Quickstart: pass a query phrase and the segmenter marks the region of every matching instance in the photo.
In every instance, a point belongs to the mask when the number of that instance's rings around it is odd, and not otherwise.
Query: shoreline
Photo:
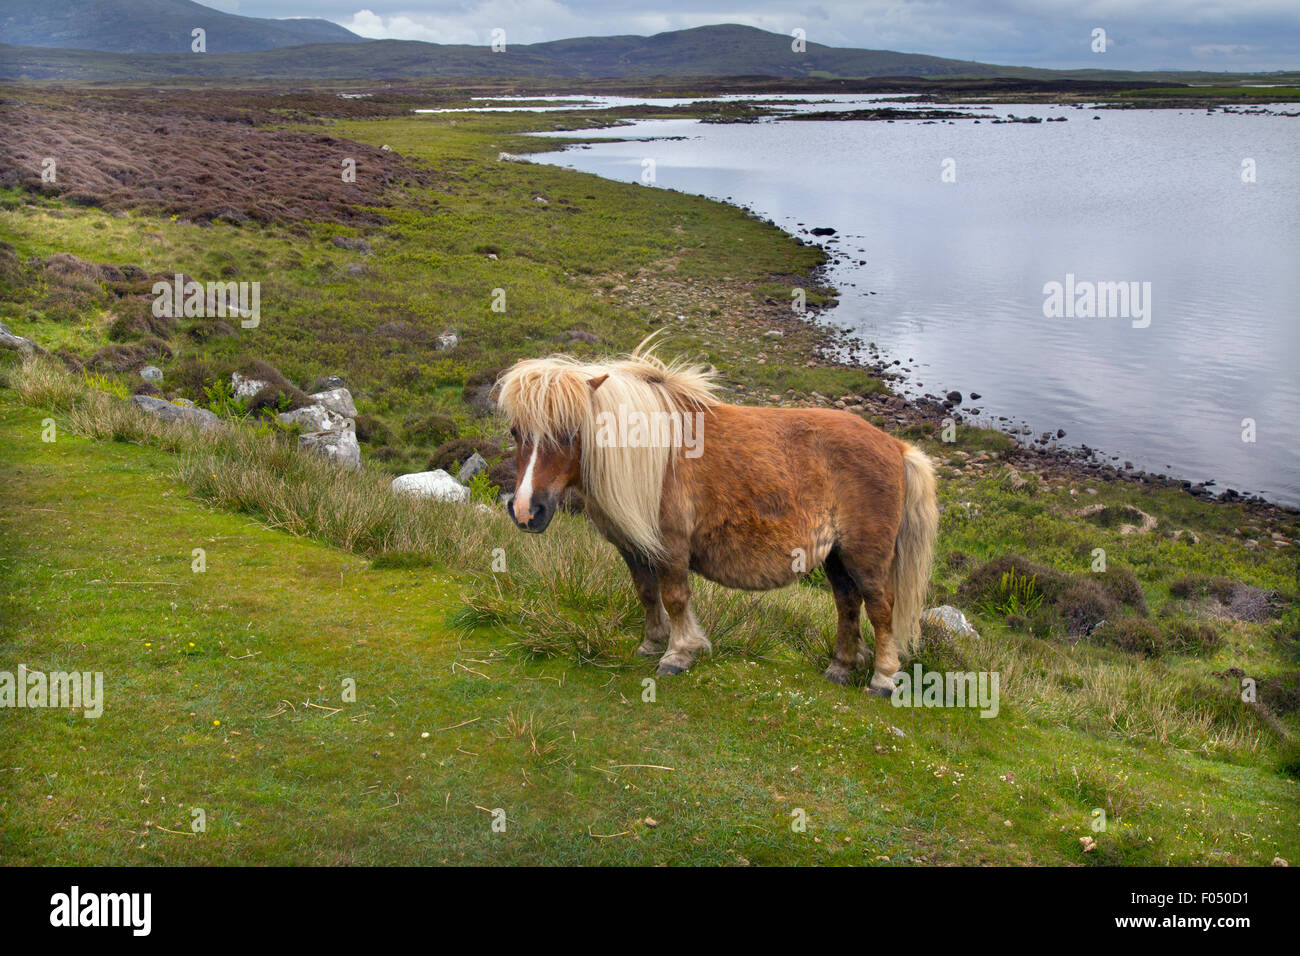
[[[1099,481],[1126,484],[1149,489],[1161,488],[1181,491],[1196,499],[1213,504],[1239,504],[1253,514],[1274,518],[1297,518],[1300,508],[1272,501],[1257,494],[1244,494],[1228,488],[1216,495],[1209,487],[1214,481],[1200,483],[1142,469],[1127,469],[1104,460],[1105,450],[1087,445],[1060,446],[1044,431],[1036,437],[1048,441],[1024,441],[1020,434],[977,424],[955,404],[929,395],[907,397],[890,384],[899,377],[890,371],[895,365],[880,349],[872,349],[856,333],[830,324],[834,304],[820,310],[809,310],[805,319],[791,319],[814,327],[825,336],[827,347],[842,350],[854,347],[880,357],[877,361],[867,362],[827,355],[825,349],[807,353],[808,360],[821,365],[838,365],[865,371],[881,379],[886,392],[861,397],[869,413],[891,419],[896,427],[890,430],[923,428],[937,434],[950,417],[958,427],[999,434],[1007,439],[1011,447],[997,454],[996,461],[1048,479],[1069,482]],[[825,398],[807,404],[837,407],[838,399]]]

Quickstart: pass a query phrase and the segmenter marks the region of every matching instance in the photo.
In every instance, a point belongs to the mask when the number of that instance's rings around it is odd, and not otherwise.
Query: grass
[[[646,694],[651,667],[633,656],[640,620],[615,558],[580,520],[562,514],[544,537],[520,536],[498,512],[394,503],[373,475],[336,473],[249,428],[206,434],[157,423],[68,375],[33,365],[7,371],[10,388],[0,391],[0,437],[6,448],[3,503],[4,658],[38,668],[104,671],[108,704],[97,722],[72,713],[15,712],[0,755],[7,777],[0,835],[7,862],[546,863],[1016,863],[1263,863],[1296,855],[1295,781],[1277,772],[1288,730],[1238,702],[1202,659],[1157,662],[1086,644],[1067,646],[1014,633],[974,612],[981,636],[951,643],[930,635],[921,657],[926,667],[996,670],[1003,676],[1000,718],[982,721],[973,711],[897,709],[821,679],[834,613],[821,587],[799,587],[757,596],[700,587],[699,613],[715,637],[715,657]],[[191,810],[205,810],[209,831],[188,837]],[[989,508],[1008,493],[991,480],[979,504]],[[56,442],[39,440],[44,417],[60,425]],[[793,809],[808,813],[807,833],[790,830]],[[1091,831],[1095,808],[1106,809],[1108,832]],[[204,548],[207,571],[192,572],[193,548]],[[493,833],[491,810],[505,810],[506,832]],[[356,680],[356,703],[342,700],[343,679]],[[1085,855],[1078,841],[1087,834],[1099,848]],[[500,547],[507,571],[490,570]]]
[[[475,118],[432,116],[333,123],[331,133],[393,148],[430,170],[436,185],[409,187],[382,209],[387,224],[364,232],[372,254],[337,248],[331,240],[357,231],[333,223],[197,223],[134,212],[121,217],[100,209],[73,209],[10,191],[3,237],[12,245],[14,263],[67,252],[94,264],[130,262],[152,275],[261,282],[262,319],[259,327],[208,337],[209,319],[185,319],[157,353],[148,354],[185,398],[204,403],[206,387],[251,358],[271,364],[295,384],[343,371],[363,413],[381,425],[386,440],[366,447],[395,473],[426,468],[431,450],[407,424],[435,412],[454,420],[451,437],[477,437],[496,427],[464,405],[466,383],[491,377],[519,357],[560,348],[572,329],[595,334],[601,346],[576,345],[577,352],[630,348],[653,328],[670,327],[677,347],[713,360],[731,382],[747,381],[758,349],[754,328],[733,327],[736,315],[711,315],[725,296],[750,302],[743,280],[754,274],[783,280],[787,303],[791,286],[817,287],[807,276],[823,258],[819,249],[793,246],[773,225],[698,197],[604,180],[549,166],[495,162],[498,151],[525,152],[549,145],[519,132],[537,124],[536,116],[505,114]],[[69,293],[53,276],[16,265],[0,288],[0,300],[16,333],[83,355],[115,345],[110,338],[114,318],[135,300],[77,286]],[[862,372],[834,366],[807,368],[802,363],[786,377],[776,368],[758,377],[759,385],[834,393],[877,390],[880,384]],[[437,350],[436,337],[448,328],[458,331],[462,343],[450,353]],[[649,298],[634,306],[607,291],[619,287],[648,291]],[[788,350],[817,339],[818,332],[803,323]],[[553,124],[567,126],[601,122],[591,117],[561,115]],[[141,333],[124,344],[144,348],[157,340]],[[505,311],[493,311],[501,290]]]

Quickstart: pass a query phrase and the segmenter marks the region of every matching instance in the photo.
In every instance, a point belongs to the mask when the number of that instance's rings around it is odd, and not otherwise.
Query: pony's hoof
[[[658,676],[675,676],[685,671],[686,667],[665,663],[660,663],[657,669]]]
[[[876,696],[887,698],[892,698],[896,686],[893,679],[874,672],[865,690],[869,694]]]
[[[851,672],[849,668],[838,662],[833,662],[824,673],[824,677],[833,683],[841,685],[846,685],[850,682]]]
[[[644,641],[636,650],[637,655],[643,657],[652,657],[657,658],[662,656],[666,648],[663,646],[654,645]]]

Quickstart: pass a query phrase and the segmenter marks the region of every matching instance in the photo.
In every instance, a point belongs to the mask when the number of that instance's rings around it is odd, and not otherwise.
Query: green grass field
[[[990,621],[977,642],[926,651],[937,663],[1003,672],[1001,713],[987,721],[968,709],[904,709],[821,679],[831,616],[829,596],[813,586],[730,598],[705,588],[701,616],[714,630],[718,651],[684,676],[647,685],[653,666],[632,656],[639,631],[611,556],[579,519],[563,516],[545,537],[520,536],[503,516],[462,510],[439,543],[462,554],[457,570],[366,557],[266,526],[278,517],[214,509],[203,502],[203,449],[170,444],[149,422],[112,440],[79,438],[90,417],[32,408],[1,392],[4,659],[40,669],[103,671],[105,715],[94,720],[66,710],[5,712],[0,839],[8,863],[567,863],[1264,863],[1296,852],[1295,781],[1278,773],[1276,734],[1203,676],[1213,661],[1145,661],[1104,649],[1017,636]],[[514,610],[483,626],[483,591],[489,588]],[[507,574],[488,572],[493,547],[508,549]],[[46,416],[61,424],[56,441],[41,441]],[[948,549],[970,539],[946,521]],[[1107,811],[1107,832],[1091,830],[1094,809]],[[206,832],[190,831],[195,807],[205,812]],[[982,507],[1013,503],[984,488]],[[194,548],[205,551],[206,571],[193,571]],[[343,699],[346,679],[355,681],[355,703]]]
[[[861,370],[807,359],[826,338],[815,327],[789,328],[779,346],[760,337],[771,316],[753,308],[805,279],[821,255],[740,211],[689,196],[604,181],[558,168],[496,162],[497,151],[523,152],[536,116],[338,121],[329,133],[394,148],[430,171],[430,183],[393,190],[360,277],[345,268],[362,258],[327,241],[347,230],[331,224],[204,226],[133,211],[123,216],[10,191],[3,198],[0,319],[49,350],[85,358],[116,346],[155,347],[149,334],[114,332],[120,302],[103,283],[61,282],[29,261],[66,251],[92,263],[135,263],[152,272],[263,279],[263,326],[216,339],[165,330],[164,386],[206,403],[212,382],[254,357],[301,385],[321,374],[344,373],[369,424],[364,473],[341,473],[294,450],[292,433],[252,421],[202,436],[137,415],[122,400],[139,378],[103,365],[89,375],[0,353],[0,669],[102,671],[107,700],[98,720],[69,711],[0,710],[0,861],[11,864],[219,863],[1266,864],[1300,850],[1295,684],[1300,655],[1294,520],[1125,483],[1009,475],[1007,436],[967,427],[952,446],[913,433],[939,462],[943,516],[931,603],[957,603],[980,629],[978,638],[928,634],[918,659],[927,670],[998,671],[1002,684],[997,718],[958,708],[907,709],[822,680],[835,614],[818,575],[780,592],[744,595],[697,582],[698,611],[716,652],[681,677],[653,680],[654,664],[635,657],[640,614],[620,559],[576,516],[560,515],[545,536],[523,536],[497,511],[395,502],[385,488],[392,471],[424,467],[438,440],[500,436],[501,422],[467,403],[467,388],[517,357],[561,348],[587,355],[626,347],[663,326],[679,349],[714,361],[733,400],[872,394],[883,386]],[[1227,600],[1240,589],[1271,597],[1252,614],[1231,613]],[[458,329],[464,345],[444,354],[429,343],[445,327]],[[1152,531],[1126,531],[1130,508],[1156,519]],[[600,345],[564,342],[569,329],[593,332]],[[1259,702],[1241,700],[1241,677],[1258,681]],[[492,289],[507,288],[508,312],[490,310]],[[1109,571],[1093,575],[1096,548],[1105,549]],[[403,338],[377,331],[402,321]]]

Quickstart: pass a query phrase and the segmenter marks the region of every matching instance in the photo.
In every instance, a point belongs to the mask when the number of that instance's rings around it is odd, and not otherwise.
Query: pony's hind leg
[[[864,602],[867,614],[874,630],[875,650],[873,672],[867,691],[879,696],[891,696],[896,686],[893,675],[899,671],[900,659],[892,628],[892,620],[894,596],[885,583],[879,582],[864,590]]]
[[[836,684],[847,684],[855,667],[865,662],[865,656],[860,627],[860,616],[864,597],[844,565],[838,551],[832,550],[827,556],[824,565],[836,606],[838,616],[837,639],[831,662],[824,676]]]
[[[874,652],[873,673],[867,688],[868,692],[881,696],[891,696],[895,687],[893,675],[899,671],[900,659],[892,628],[894,595],[889,586],[887,569],[889,557],[885,555],[839,550],[839,556],[844,568],[858,588],[874,632]],[[828,579],[830,574],[828,562]]]
[[[645,637],[637,650],[638,656],[657,657],[663,654],[669,644],[670,630],[668,617],[661,600],[659,583],[655,571],[644,559],[632,552],[620,548],[620,553],[628,566],[636,591],[646,614]]]
[[[678,568],[659,568],[658,575],[661,598],[669,620],[670,636],[667,651],[660,660],[657,673],[666,676],[678,674],[690,667],[700,650],[711,652],[710,642],[696,621],[690,606],[690,590],[687,572],[685,566]]]

